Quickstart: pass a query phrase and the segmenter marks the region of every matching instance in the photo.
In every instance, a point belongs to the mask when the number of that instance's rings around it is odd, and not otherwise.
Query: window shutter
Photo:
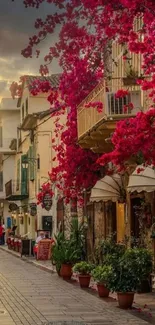
[[[25,154],[21,156],[21,194],[23,195],[27,195],[28,193],[28,172],[27,168],[23,168],[22,166],[22,162],[24,162],[27,158],[27,154]]]
[[[19,190],[20,180],[20,159],[18,159],[17,164],[17,177],[16,190]]]
[[[26,117],[28,114],[28,97],[26,100]]]
[[[34,159],[35,155],[34,145],[32,146],[30,146],[29,151],[30,160],[29,164],[30,168],[30,181],[33,181],[35,178],[35,163]]]
[[[0,175],[0,192],[4,191],[3,190],[3,172],[1,170]]]

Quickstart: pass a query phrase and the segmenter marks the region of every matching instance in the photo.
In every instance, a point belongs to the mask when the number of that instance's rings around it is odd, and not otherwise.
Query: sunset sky
[[[28,38],[35,33],[34,23],[36,18],[44,17],[48,14],[52,13],[53,9],[52,4],[42,4],[39,10],[32,8],[26,9],[23,4],[23,0],[14,0],[14,3],[10,0],[0,0],[0,98],[5,97],[10,97],[9,87],[11,82],[18,80],[21,75],[28,74],[38,74],[40,64],[44,55],[47,51],[49,46],[54,42],[57,36],[57,32],[52,36],[44,41],[40,46],[40,48],[42,51],[42,56],[38,59],[34,58],[30,59],[26,59],[22,57],[21,52],[22,49],[25,48],[28,43]],[[51,71],[53,73],[59,72],[58,64],[57,66],[56,62]]]

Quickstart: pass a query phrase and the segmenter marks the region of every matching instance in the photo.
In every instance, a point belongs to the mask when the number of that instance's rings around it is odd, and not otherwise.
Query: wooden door
[[[138,197],[136,198],[131,199],[131,236],[133,236],[136,240],[136,238],[138,239],[140,234],[139,231],[140,233],[139,224],[139,220],[137,215],[136,214],[136,207],[140,206],[141,204],[141,198]]]
[[[87,205],[87,218],[88,222],[87,239],[87,255],[88,257],[92,255],[94,247],[95,241],[95,233],[94,216],[95,218],[94,213],[94,204],[92,203]]]

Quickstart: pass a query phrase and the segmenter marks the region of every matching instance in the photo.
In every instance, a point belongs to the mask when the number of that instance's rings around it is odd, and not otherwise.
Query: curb
[[[37,264],[37,262],[35,261],[31,261],[26,257],[21,257],[21,256],[16,254],[12,251],[10,250],[6,250],[2,247],[0,245],[0,250],[9,254],[15,257],[20,259],[20,260],[30,264],[42,270],[52,274],[55,274],[56,272],[55,270],[51,270],[51,269],[43,265]]]

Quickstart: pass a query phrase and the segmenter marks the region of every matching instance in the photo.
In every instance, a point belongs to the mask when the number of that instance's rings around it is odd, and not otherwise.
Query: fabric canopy
[[[127,189],[128,192],[133,192],[137,191],[139,193],[143,191],[150,192],[155,191],[155,170],[150,166],[145,167],[142,165],[138,165],[135,170],[129,178],[129,181]]]
[[[118,200],[120,196],[120,186],[122,186],[122,183],[120,175],[116,174],[115,174],[111,176],[106,175],[105,177],[98,181],[92,189],[91,191],[90,200],[91,202],[108,201],[110,200],[114,202],[118,201]]]

